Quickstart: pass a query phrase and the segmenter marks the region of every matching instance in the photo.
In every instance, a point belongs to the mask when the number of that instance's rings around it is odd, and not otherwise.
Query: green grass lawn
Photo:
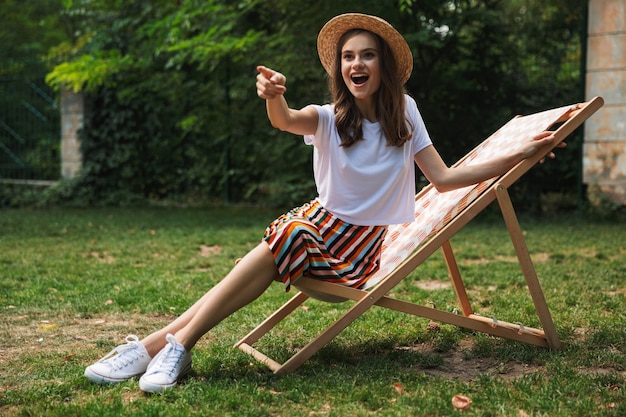
[[[104,209],[0,210],[0,416],[19,416],[452,416],[460,414],[452,405],[451,398],[458,393],[473,400],[466,416],[622,416],[626,414],[626,223],[606,222],[569,214],[563,218],[521,220],[526,240],[564,347],[558,350],[539,348],[441,324],[440,332],[427,331],[428,320],[374,307],[293,373],[279,378],[232,345],[292,295],[276,283],[261,298],[229,318],[202,339],[193,352],[194,370],[178,387],[161,395],[143,395],[135,379],[115,386],[96,386],[83,377],[84,368],[122,342],[129,332],[143,336],[171,321],[220,279],[243,254],[258,243],[265,227],[278,212],[232,207],[197,209]],[[452,242],[473,304],[479,314],[540,327],[502,220],[482,217],[465,228]],[[311,301],[261,342],[262,349],[281,359],[287,357],[349,305]],[[393,295],[450,311],[457,306],[442,256],[438,253],[393,290]]]

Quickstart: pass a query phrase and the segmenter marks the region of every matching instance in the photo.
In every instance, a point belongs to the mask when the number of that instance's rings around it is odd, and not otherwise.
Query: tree
[[[68,31],[67,20],[61,12],[62,8],[62,0],[0,0],[0,6],[2,13],[2,23],[0,27],[0,42],[3,46],[0,50],[0,61],[3,65],[30,62],[45,58],[52,47],[68,40],[71,35]]]
[[[408,88],[417,98],[432,135],[446,160],[453,162],[463,155],[482,138],[487,136],[514,115],[530,113],[583,100],[581,65],[581,48],[586,1],[492,0],[443,0],[415,1],[400,1],[404,14],[403,24],[408,38],[414,40],[415,69]],[[521,190],[518,198],[528,206],[539,207],[537,196],[546,191],[577,190],[580,137],[570,139],[568,152],[560,152],[558,164],[547,164],[529,172],[516,189]]]
[[[295,107],[327,101],[325,76],[315,52],[316,36],[323,23],[336,14],[355,10],[383,17],[394,24],[407,39],[414,53],[414,73],[407,85],[408,92],[416,98],[431,133],[446,160],[454,161],[514,114],[540,110],[555,103],[578,101],[580,92],[578,67],[583,0],[572,3],[564,0],[435,0],[367,1],[240,0],[116,1],[92,0],[66,0],[65,15],[72,16],[77,37],[58,50],[71,51],[74,57],[57,66],[47,79],[53,84],[87,92],[92,109],[83,137],[86,165],[79,183],[92,194],[95,202],[118,189],[149,198],[202,195],[210,198],[291,205],[314,196],[310,164],[311,150],[290,135],[275,131],[268,124],[262,101],[257,99],[254,89],[255,66],[261,63],[279,70],[288,77],[287,99]]]

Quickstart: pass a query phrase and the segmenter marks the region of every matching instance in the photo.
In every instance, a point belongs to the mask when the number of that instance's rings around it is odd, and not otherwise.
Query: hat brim
[[[332,77],[334,76],[335,64],[337,49],[337,45],[341,37],[348,31],[354,29],[363,29],[377,34],[390,46],[396,61],[397,69],[399,78],[404,85],[407,82],[411,74],[413,67],[413,59],[411,51],[406,41],[402,35],[386,21],[375,16],[356,13],[347,13],[335,17],[327,22],[320,31],[317,40],[317,45],[319,57],[322,64],[327,73]]]

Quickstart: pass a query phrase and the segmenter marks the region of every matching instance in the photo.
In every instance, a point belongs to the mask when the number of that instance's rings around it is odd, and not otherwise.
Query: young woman
[[[412,70],[412,54],[404,38],[387,22],[377,17],[360,14],[344,14],[331,19],[321,30],[318,37],[318,51],[321,62],[328,74],[333,104],[310,105],[298,110],[290,108],[285,99],[286,79],[283,74],[259,65],[256,86],[258,96],[266,101],[267,113],[272,126],[303,137],[306,144],[314,146],[314,175],[318,192],[316,199],[278,218],[267,228],[263,241],[239,261],[228,275],[172,323],[141,340],[133,335],[103,358],[85,370],[85,376],[96,383],[114,383],[141,375],[139,386],[145,392],[159,392],[172,387],[191,369],[191,350],[199,339],[225,318],[257,298],[275,281],[281,281],[287,289],[304,275],[345,285],[360,286],[377,270],[381,247],[388,225],[414,220],[415,164],[438,190],[445,191],[476,183],[503,173],[554,139],[549,132],[528,139],[519,153],[483,164],[457,168],[448,168],[431,142],[414,100],[404,93],[404,86]]]

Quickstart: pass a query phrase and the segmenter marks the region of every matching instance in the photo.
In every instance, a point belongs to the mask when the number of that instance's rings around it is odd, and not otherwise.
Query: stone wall
[[[82,156],[80,150],[80,144],[78,134],[83,125],[84,103],[83,95],[80,93],[75,93],[70,90],[63,90],[61,94],[61,174],[63,179],[70,179],[77,175],[82,163]]]
[[[586,95],[588,100],[595,96],[601,96],[605,101],[605,106],[586,122],[584,131],[585,141],[583,148],[583,182],[591,187],[596,187],[617,204],[626,205],[626,0],[589,0],[589,11],[587,53]]]

